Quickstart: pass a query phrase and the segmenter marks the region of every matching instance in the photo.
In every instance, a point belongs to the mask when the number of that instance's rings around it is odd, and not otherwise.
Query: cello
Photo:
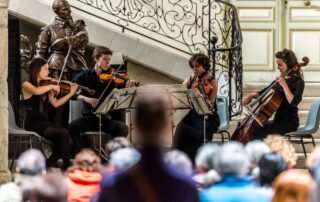
[[[231,137],[231,140],[240,142],[245,144],[251,141],[253,132],[258,128],[263,127],[264,125],[269,119],[277,110],[280,106],[284,98],[284,97],[279,94],[277,90],[280,86],[275,79],[264,92],[253,102],[245,107],[250,115],[243,119],[241,123],[239,122],[237,127]],[[306,57],[303,58],[303,63],[298,63],[297,65],[300,69],[300,67],[305,66],[309,63],[309,59]],[[280,76],[284,78],[290,74],[295,68],[290,68]]]

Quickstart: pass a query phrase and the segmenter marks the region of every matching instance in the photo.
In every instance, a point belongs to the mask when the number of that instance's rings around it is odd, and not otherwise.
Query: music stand
[[[160,93],[167,97],[169,102],[169,106],[168,110],[172,110],[173,111],[183,109],[189,109],[192,107],[196,110],[197,114],[204,115],[204,128],[207,126],[205,124],[206,115],[211,113],[203,97],[200,92],[196,89],[187,89],[185,85],[181,84],[171,84],[167,85],[148,85],[137,87],[119,89],[112,91],[106,99],[100,106],[96,112],[99,114],[106,114],[109,110],[126,109],[129,114],[129,138],[132,142],[132,132],[133,128],[131,110],[136,108],[136,98],[140,97],[147,96],[153,93]],[[172,141],[174,134],[173,113],[171,114],[172,122],[172,128],[171,126],[172,134]],[[207,130],[204,129],[204,135]],[[205,140],[205,134],[203,139]]]

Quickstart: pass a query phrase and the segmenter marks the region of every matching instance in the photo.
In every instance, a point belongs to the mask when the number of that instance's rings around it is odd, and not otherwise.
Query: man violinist
[[[281,74],[276,80],[278,85],[276,85],[275,90],[283,99],[283,100],[279,107],[276,111],[273,121],[267,123],[262,127],[255,130],[252,135],[251,139],[264,139],[267,135],[272,134],[278,134],[283,135],[289,132],[297,130],[299,124],[298,109],[297,105],[301,102],[305,84],[303,78],[303,73],[301,67],[307,65],[310,60],[306,57],[303,58],[304,63],[298,63],[295,53],[291,50],[287,49],[283,49],[282,51],[278,51],[275,55],[279,70]],[[243,105],[247,105],[251,102],[253,98],[257,98],[261,95],[267,90],[269,86],[256,93],[249,94],[243,101]],[[288,73],[288,75],[284,77],[284,73]]]
[[[77,100],[82,100],[84,104],[82,111],[83,117],[80,118],[73,121],[69,124],[69,128],[70,134],[74,142],[74,148],[76,153],[80,151],[82,147],[83,148],[88,146],[88,143],[84,142],[83,141],[80,136],[80,132],[95,131],[99,130],[99,118],[93,114],[93,110],[99,103],[100,99],[101,103],[114,88],[118,88],[117,84],[107,81],[102,81],[99,77],[100,73],[110,71],[110,62],[113,52],[109,48],[102,46],[97,46],[94,50],[92,56],[95,62],[95,66],[82,72],[76,76],[73,80],[73,82],[82,85],[86,86],[91,89],[95,91],[95,95],[91,97],[83,91],[83,95],[77,95]],[[112,137],[119,136],[126,136],[128,133],[128,126],[124,123],[118,120],[114,120],[109,116],[103,116],[101,121],[102,125],[102,131],[111,134]],[[101,94],[103,96],[100,98]]]

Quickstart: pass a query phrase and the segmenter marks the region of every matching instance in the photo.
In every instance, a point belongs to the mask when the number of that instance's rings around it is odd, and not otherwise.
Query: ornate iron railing
[[[242,67],[241,48],[242,38],[236,10],[234,6],[226,2],[219,0],[69,0],[73,8],[80,10],[110,23],[121,29],[122,32],[144,38],[173,49],[183,54],[190,55],[199,52],[208,52],[211,56],[214,65],[213,72],[218,80],[220,88],[219,94],[225,95],[229,98],[230,110],[230,116],[238,115],[241,110],[239,103],[242,98]],[[216,43],[209,43],[213,38],[217,38]]]

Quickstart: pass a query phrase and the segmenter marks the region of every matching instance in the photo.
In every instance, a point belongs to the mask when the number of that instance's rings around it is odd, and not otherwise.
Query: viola
[[[212,75],[207,72],[204,72],[203,74],[197,77],[196,77],[191,86],[191,88],[197,88],[203,96],[205,101],[209,108],[211,112],[214,112],[214,110],[208,99],[213,91],[213,89],[211,83],[212,79],[213,79]]]
[[[44,80],[40,80],[39,84],[40,86],[55,85],[59,85],[60,87],[60,92],[65,93],[70,93],[71,86],[69,85],[73,83],[72,82],[63,80],[58,83],[58,80],[57,80],[50,78],[51,79]],[[86,87],[79,85],[79,88],[84,91],[88,93],[89,95],[93,96],[95,94],[95,90],[90,89],[87,87]]]

